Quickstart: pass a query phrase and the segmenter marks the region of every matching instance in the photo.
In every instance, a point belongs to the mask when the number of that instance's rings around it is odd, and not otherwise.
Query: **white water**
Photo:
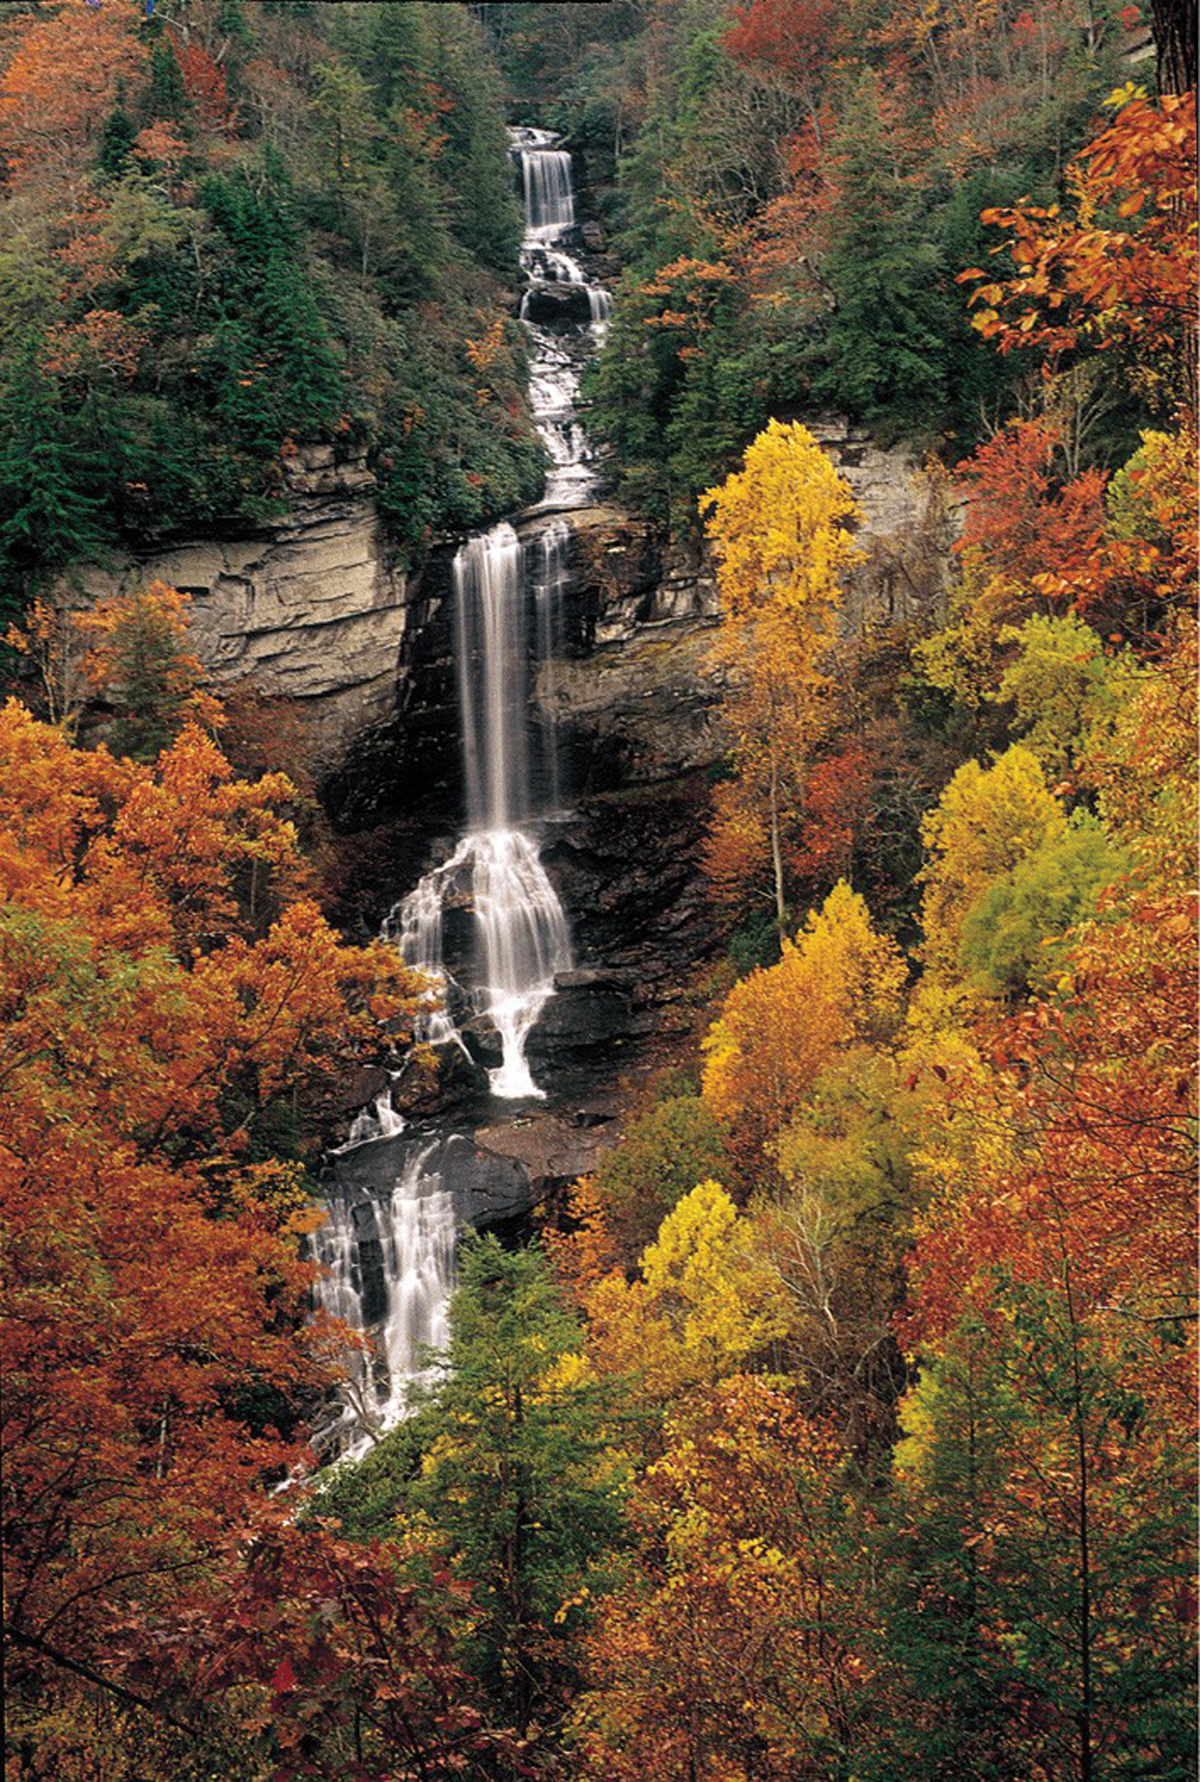
[[[359,1455],[406,1414],[409,1384],[431,1372],[422,1351],[444,1351],[449,1337],[447,1307],[454,1274],[456,1227],[452,1196],[441,1187],[441,1177],[425,1169],[434,1145],[412,1153],[399,1174],[388,1203],[375,1202],[374,1227],[382,1248],[382,1267],[387,1286],[387,1313],[375,1341],[368,1349],[347,1342],[333,1359],[341,1378],[343,1452]],[[359,1333],[364,1332],[362,1235],[347,1201],[337,1199],[328,1207],[326,1222],[313,1236],[313,1250],[323,1269],[313,1293],[318,1307]]]
[[[352,1123],[346,1144],[342,1149],[348,1150],[357,1146],[378,1139],[398,1136],[405,1130],[405,1120],[394,1108],[391,1099],[391,1084],[379,1093],[370,1107],[360,1110]]]
[[[569,573],[570,526],[564,519],[550,521],[537,537],[533,582],[537,639],[537,660],[542,665],[540,710],[541,714],[541,755],[546,781],[546,796],[551,812],[561,811],[563,801],[559,767],[560,752],[555,709],[559,679],[558,666],[562,659],[564,645],[562,618]]]
[[[570,334],[529,321],[530,297],[535,289],[556,283],[584,289],[588,306],[592,344],[600,344],[607,330],[611,299],[606,289],[589,281],[580,263],[562,241],[575,227],[570,154],[550,146],[558,140],[552,132],[521,128],[510,131],[511,153],[521,173],[526,209],[526,229],[519,259],[530,285],[521,301],[520,316],[527,323],[531,352],[530,404],[536,426],[552,460],[541,507],[559,510],[587,502],[595,485],[589,442],[578,418],[579,378],[570,346]]]
[[[557,743],[552,716],[530,734],[530,687],[539,666],[561,653],[561,607],[567,579],[569,525],[555,518],[525,546],[507,521],[469,540],[456,555],[452,573],[467,829],[451,857],[422,880],[394,911],[385,931],[397,939],[407,962],[427,972],[445,998],[427,1017],[423,1035],[434,1044],[456,1043],[466,1052],[458,1010],[489,1020],[501,1047],[501,1063],[488,1071],[490,1092],[500,1100],[542,1096],[524,1055],[529,1035],[553,990],[554,974],[571,967],[567,922],[528,827],[561,805]],[[558,241],[575,227],[570,158],[548,131],[514,130],[512,154],[521,172],[527,213],[521,261],[532,282],[561,281],[587,289],[594,337],[608,314],[608,293],[588,283],[578,261]],[[531,349],[530,409],[551,461],[542,508],[565,509],[588,500],[595,481],[586,434],[578,418],[579,376],[565,330],[527,323]],[[445,917],[450,909],[469,909],[474,919],[475,962],[452,975],[445,955]]]
[[[472,1057],[459,1026],[475,1016],[491,1022],[501,1061],[488,1072],[490,1092],[499,1099],[541,1097],[526,1058],[526,1042],[571,955],[567,918],[540,860],[531,827],[562,806],[553,708],[533,725],[530,692],[540,665],[550,677],[562,650],[562,614],[572,530],[563,518],[548,518],[525,545],[507,522],[467,541],[454,559],[452,581],[467,828],[450,857],[419,882],[392,912],[383,931],[432,982],[421,1024],[424,1038],[436,1046],[453,1045]],[[378,1233],[388,1308],[367,1350],[348,1342],[340,1352],[342,1415],[330,1438],[353,1458],[406,1414],[409,1382],[420,1377],[421,1351],[445,1348],[456,1233],[453,1202],[432,1159],[438,1141],[419,1149],[413,1144],[387,1202],[334,1199],[312,1245],[324,1271],[314,1293],[318,1305],[358,1333],[365,1332],[363,1243]],[[531,284],[557,281],[586,289],[591,324],[558,329],[527,323],[531,352],[530,410],[551,462],[540,509],[558,512],[589,500],[594,483],[588,440],[578,417],[578,350],[602,339],[609,307],[608,293],[591,283],[562,240],[575,226],[570,157],[547,131],[511,132],[525,196],[527,224],[521,259]],[[354,1121],[343,1153],[403,1132],[388,1086]],[[474,955],[451,971],[446,956],[447,917],[468,914]]]
[[[573,227],[575,222],[570,153],[552,146],[558,139],[553,132],[521,127],[509,133],[521,169],[526,220],[526,238],[539,242],[553,241]]]

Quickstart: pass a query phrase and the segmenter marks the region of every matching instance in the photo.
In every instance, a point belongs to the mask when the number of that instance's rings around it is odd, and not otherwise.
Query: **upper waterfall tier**
[[[545,445],[550,461],[541,509],[561,510],[585,504],[591,498],[595,483],[592,448],[579,417],[579,366],[605,334],[610,304],[609,292],[589,279],[566,241],[576,227],[570,153],[555,146],[561,139],[548,131],[523,128],[510,130],[510,153],[520,171],[525,205],[526,227],[520,258],[529,284],[521,300],[520,318],[527,323],[530,345],[530,400],[535,426]]]
[[[559,139],[553,132],[524,128],[511,131],[514,150],[519,159],[523,181],[527,235],[541,241],[553,240],[573,227],[575,220],[570,153],[552,146]]]

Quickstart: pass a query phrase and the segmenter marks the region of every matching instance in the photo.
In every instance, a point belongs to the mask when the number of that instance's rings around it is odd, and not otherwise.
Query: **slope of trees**
[[[132,535],[269,515],[281,501],[288,457],[310,440],[367,453],[379,483],[381,509],[398,549],[415,558],[434,527],[465,528],[533,496],[542,460],[522,405],[523,354],[515,324],[500,329],[483,378],[469,350],[496,322],[502,282],[514,274],[520,221],[507,170],[500,91],[479,34],[463,7],[411,5],[321,7],[198,0],[149,16],[131,0],[65,0],[51,7],[8,7],[0,35],[0,142],[5,167],[0,289],[7,324],[0,364],[0,569],[10,612],[50,573]]]
[[[494,6],[485,8],[518,91],[532,78],[557,91],[600,179],[611,181],[610,218],[625,267],[607,348],[592,383],[598,423],[615,446],[621,493],[685,532],[696,528],[696,496],[723,476],[767,419],[832,408],[865,418],[879,434],[967,451],[1013,401],[1018,367],[982,348],[954,288],[956,277],[985,251],[980,212],[1030,194],[1050,205],[1106,94],[1118,80],[1131,9],[1081,7],[1055,0],[993,14],[975,4],[841,9],[812,0],[655,0],[637,8],[602,8]],[[1130,445],[1131,405],[1111,404],[1092,451],[1109,463]],[[574,40],[572,58],[556,54],[560,36]],[[554,16],[538,31],[532,10]]]
[[[305,1495],[269,1493],[299,1457],[325,1333],[305,1323],[311,1163],[328,1085],[349,1064],[406,1043],[419,988],[382,949],[345,946],[322,916],[286,776],[242,777],[220,748],[228,723],[183,647],[186,602],[160,585],[73,619],[35,599],[20,633],[31,703],[0,712],[0,1073],[6,1764],[11,1777],[194,1782],[544,1776],[684,1782],[1186,1781],[1195,1774],[1196,598],[1194,335],[1178,299],[1195,281],[1194,96],[1117,88],[1104,120],[1085,128],[1113,19],[1051,7],[998,16],[965,6],[846,13],[797,0],[480,8],[513,79],[548,82],[593,144],[619,147],[632,272],[600,386],[625,390],[631,487],[693,507],[716,547],[724,611],[720,667],[737,741],[714,800],[709,880],[735,944],[702,1012],[700,1044],[526,1246],[465,1245],[447,1359],[403,1425]],[[128,162],[204,140],[210,161],[165,202],[213,300],[206,352],[261,353],[269,379],[222,384],[247,463],[294,411],[315,414],[346,380],[334,310],[377,340],[366,294],[386,262],[400,327],[420,281],[507,253],[496,193],[451,213],[437,165],[470,166],[487,138],[411,76],[438,49],[443,95],[475,39],[450,8],[353,8],[338,26],[299,7],[192,4],[180,40],[82,5],[9,12],[4,100],[12,200],[34,238],[67,188],[107,206],[96,231],[152,227]],[[80,211],[57,249],[1,274],[30,323],[10,357],[11,478],[9,549],[34,579],[43,538],[100,535],[103,429],[159,395],[115,377],[152,319],[116,302],[58,313],[53,279],[90,279],[96,238]],[[944,608],[852,638],[836,622],[853,505],[810,435],[788,415],[836,372],[835,346],[867,412],[944,428],[951,386],[1001,405],[952,477],[966,515]],[[900,310],[850,300],[849,165],[867,217],[888,218],[862,290],[907,294]],[[1110,387],[1134,428],[1111,474],[1093,453],[1089,403]],[[53,24],[82,32],[101,14],[75,84],[58,79]],[[284,171],[228,121],[254,99]],[[318,114],[333,179],[302,186]]]

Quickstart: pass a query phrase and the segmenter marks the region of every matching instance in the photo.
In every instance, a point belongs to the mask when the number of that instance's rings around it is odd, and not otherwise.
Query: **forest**
[[[1183,1782],[1196,1777],[1196,983],[1197,207],[1195,15],[1176,0],[495,0],[478,5],[258,0],[5,0],[0,6],[0,579],[6,702],[0,710],[0,1195],[5,1782],[441,1782],[452,1777],[647,1782]],[[277,524],[310,448],[367,468],[390,572],[421,589],[441,551],[536,506],[551,469],[521,288],[522,206],[506,128],[566,143],[613,288],[578,393],[606,503],[712,580],[703,676],[724,743],[707,776],[696,868],[711,944],[678,975],[674,1037],[626,1087],[621,1138],[511,1227],[461,1233],[441,1352],[412,1376],[405,1415],[332,1465],[318,1464],[313,1431],[372,1348],[319,1294],[324,1168],[353,1084],[395,1067],[436,1083],[427,980],[400,947],[347,923],[347,879],[375,867],[372,836],[340,833],[296,711],[209,672],[186,590],[157,579],[88,592],[125,555]],[[922,519],[881,553],[818,425],[833,413],[918,465]],[[895,608],[852,591],[904,586]]]

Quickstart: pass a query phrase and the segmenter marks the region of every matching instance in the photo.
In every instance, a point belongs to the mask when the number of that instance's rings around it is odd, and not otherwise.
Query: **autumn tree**
[[[1060,574],[1095,548],[1105,527],[1104,473],[1088,470],[1065,485],[1055,476],[1054,461],[1060,435],[1051,420],[1016,420],[984,443],[956,469],[968,499],[966,522],[958,547],[961,551],[980,550],[988,569],[1028,588],[1052,565]]]
[[[1037,755],[1048,775],[1061,776],[1075,770],[1093,745],[1098,747],[1138,688],[1138,670],[1129,652],[1108,651],[1098,632],[1073,615],[1057,618],[1034,615],[1021,626],[1001,633],[1003,641],[1016,645],[1018,653],[1005,670],[998,689],[999,699],[1012,701],[1015,708],[1014,726],[1023,745]]]
[[[630,1508],[640,1550],[623,1588],[600,1603],[598,1625],[588,1640],[590,1685],[574,1707],[574,1729],[590,1774],[622,1779],[695,1777],[699,1781],[828,1777],[844,1762],[853,1737],[862,1680],[838,1479],[838,1449],[826,1430],[802,1418],[784,1392],[762,1380],[737,1375],[689,1400],[668,1419],[665,1452],[649,1469]]]
[[[635,1391],[652,1424],[672,1401],[748,1367],[786,1330],[786,1304],[751,1221],[742,1216],[722,1184],[706,1179],[684,1196],[662,1223],[655,1241],[644,1251],[636,1277],[629,1281],[616,1269],[581,1287],[578,1295],[588,1320],[587,1358],[601,1378],[619,1378]]]
[[[95,147],[122,85],[132,83],[147,63],[147,47],[138,39],[138,14],[132,6],[89,6],[86,0],[67,0],[51,14],[24,13],[8,24],[17,41],[0,80],[0,148],[13,179],[28,178],[48,161],[67,162],[75,150]]]
[[[962,923],[974,899],[989,885],[1042,845],[1063,833],[1066,814],[1048,787],[1036,755],[1014,744],[989,767],[970,761],[960,768],[921,827],[928,853],[923,910],[926,964],[940,977],[954,977]]]
[[[1137,354],[1148,393],[1169,408],[1178,400],[1186,413],[1195,413],[1196,329],[1193,299],[1197,250],[1195,94],[1166,92],[1154,101],[1131,83],[1111,96],[1114,120],[1079,153],[1073,168],[1073,197],[1068,207],[1024,205],[984,211],[984,221],[1009,231],[1005,243],[1018,269],[1012,279],[979,283],[972,295],[976,328],[1006,351],[1033,347],[1049,353],[1128,346]],[[973,267],[959,276],[965,280],[988,280],[985,272]],[[1096,218],[1116,212],[1111,223],[1097,226]]]
[[[311,1273],[298,1248],[314,1217],[304,1185],[301,1131],[280,1156],[275,1108],[314,1107],[332,1074],[405,1034],[415,988],[386,948],[344,948],[302,889],[294,830],[277,808],[289,795],[281,776],[238,783],[209,737],[188,726],[152,766],[80,749],[11,702],[0,715],[0,869],[6,896],[0,941],[0,991],[6,1027],[0,1174],[5,1273],[3,1466],[10,1713],[33,1749],[49,1749],[60,1725],[75,1739],[74,1705],[83,1678],[103,1694],[121,1667],[107,1654],[114,1616],[142,1624],[203,1568],[269,1472],[294,1459],[299,1393],[321,1378],[299,1335]]]
[[[755,1215],[763,1246],[788,1296],[787,1356],[800,1400],[808,1411],[830,1420],[858,1464],[869,1474],[895,1437],[895,1404],[905,1383],[905,1368],[891,1329],[891,1320],[903,1299],[903,1255],[911,1241],[913,1216],[920,1198],[911,1160],[922,1136],[922,1093],[918,1077],[904,1060],[862,1045],[840,1054],[816,1077],[802,1110],[777,1141],[781,1188]]]
[[[843,882],[834,888],[819,912],[811,912],[795,943],[785,940],[779,965],[756,971],[733,988],[705,1040],[704,1098],[752,1172],[763,1167],[770,1144],[799,1111],[816,1077],[844,1048],[863,1041],[886,1038],[897,1022],[906,970],[895,942],[874,932],[864,901]]]
[[[733,730],[740,810],[729,814],[734,824],[754,823],[769,840],[776,918],[782,935],[787,914],[784,850],[784,826],[802,805],[805,770],[824,725],[828,681],[821,665],[840,596],[839,577],[855,559],[855,549],[844,527],[858,513],[848,487],[804,427],[772,421],[744,453],[744,468],[704,495],[701,507],[717,559],[723,626],[715,657],[731,678],[727,707]]]
[[[75,623],[92,640],[86,669],[93,688],[117,714],[110,742],[116,752],[145,760],[168,745],[189,716],[198,722],[218,718],[215,702],[201,691],[202,673],[199,661],[187,647],[188,598],[158,580],[111,601],[99,603],[88,615],[75,615]]]

